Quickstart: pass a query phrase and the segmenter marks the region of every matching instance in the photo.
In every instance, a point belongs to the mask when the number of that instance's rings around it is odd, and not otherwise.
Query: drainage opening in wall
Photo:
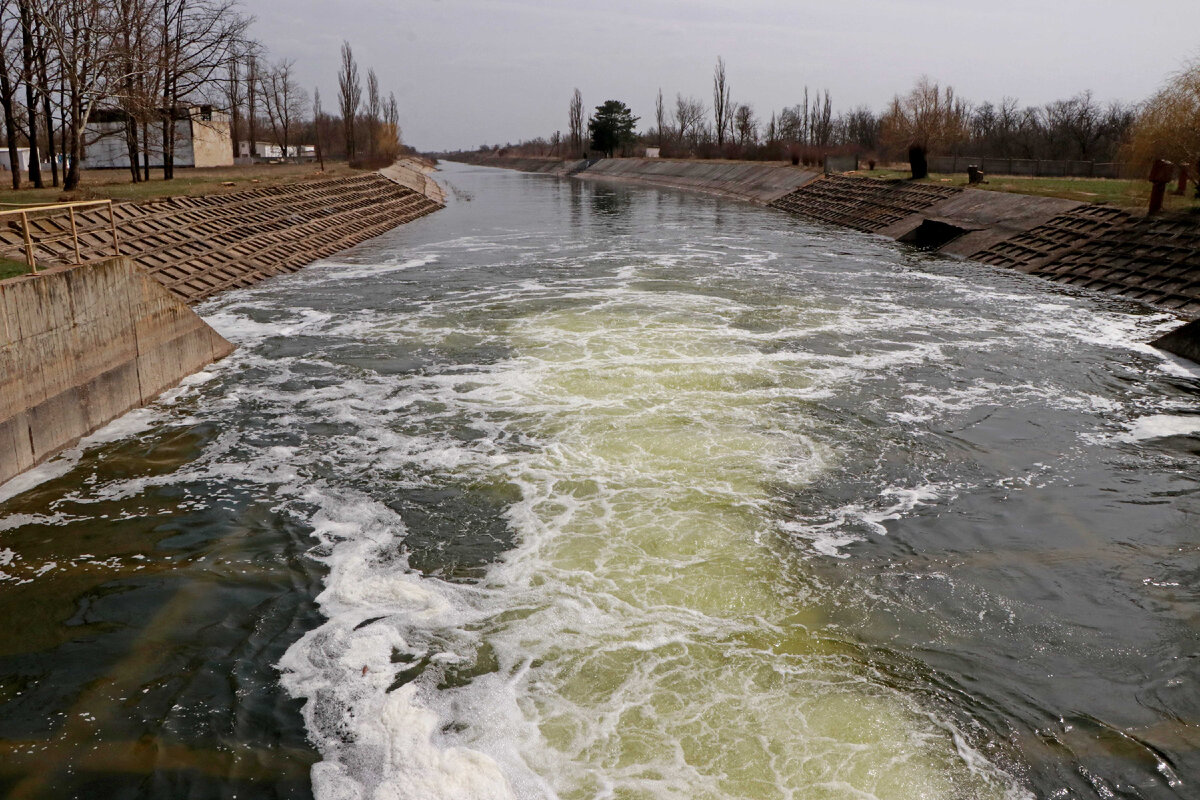
[[[969,232],[969,230],[947,223],[930,219],[925,219],[917,227],[900,237],[899,241],[909,244],[920,249],[933,250],[939,249],[955,239]]]

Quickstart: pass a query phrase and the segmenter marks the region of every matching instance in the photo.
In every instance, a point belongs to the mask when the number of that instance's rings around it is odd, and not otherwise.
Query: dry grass
[[[60,188],[35,189],[26,187],[18,191],[7,188],[0,190],[0,203],[13,204],[53,203],[62,201],[104,199],[144,202],[176,196],[193,196],[231,193],[260,186],[285,185],[308,181],[362,174],[363,170],[352,169],[344,162],[327,162],[324,173],[315,164],[263,164],[251,166],[176,170],[176,178],[171,181],[162,180],[162,170],[152,170],[150,182],[133,183],[127,170],[84,171],[79,189],[68,194]]]

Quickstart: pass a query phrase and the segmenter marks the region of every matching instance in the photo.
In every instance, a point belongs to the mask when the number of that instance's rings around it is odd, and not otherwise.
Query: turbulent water
[[[926,256],[891,243],[730,201],[450,165],[442,175],[455,197],[449,208],[329,262],[208,303],[199,310],[240,349],[165,398],[0,491],[0,790],[14,797],[625,798],[935,799],[1192,798],[1200,791],[1200,697],[1196,696],[1200,506],[1200,373],[1141,344],[1173,324],[1168,317],[980,265]]]

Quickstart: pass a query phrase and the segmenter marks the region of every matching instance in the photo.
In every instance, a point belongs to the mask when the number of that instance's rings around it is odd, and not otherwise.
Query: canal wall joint
[[[145,404],[186,377],[231,352],[234,348],[183,302],[125,256],[87,263],[76,267],[60,267],[32,275],[0,282],[0,484],[33,466],[132,409]]]

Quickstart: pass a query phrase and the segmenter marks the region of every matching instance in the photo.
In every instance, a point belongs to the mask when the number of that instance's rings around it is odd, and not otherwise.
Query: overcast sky
[[[1039,104],[1090,89],[1102,100],[1142,101],[1189,59],[1200,57],[1200,0],[836,0],[815,3],[798,0],[614,0],[608,2],[556,0],[242,0],[257,21],[253,30],[275,58],[296,59],[299,77],[309,91],[319,85],[326,109],[336,109],[336,78],[341,40],[351,41],[365,82],[366,68],[375,67],[384,90],[397,94],[405,142],[423,150],[470,148],[486,143],[506,143],[567,130],[567,102],[577,86],[589,110],[609,98],[627,102],[647,127],[653,121],[655,97],[660,86],[669,105],[677,93],[697,96],[711,106],[711,76],[717,55],[724,56],[735,102],[749,102],[761,117],[800,101],[804,86],[831,91],[835,111],[866,104],[879,111],[895,93],[905,93],[922,73],[951,86],[974,102],[1014,95],[1024,104]]]

